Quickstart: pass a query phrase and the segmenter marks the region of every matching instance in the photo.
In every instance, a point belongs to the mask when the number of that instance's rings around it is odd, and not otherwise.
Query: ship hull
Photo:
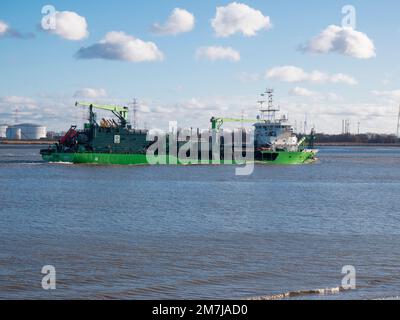
[[[54,153],[42,155],[43,160],[47,162],[59,162],[79,164],[119,165],[147,165],[151,164],[190,165],[231,164],[244,164],[242,161],[222,160],[220,162],[204,161],[181,161],[175,157],[170,156],[158,157],[150,160],[145,154],[127,154],[105,153],[62,153],[54,152]],[[256,156],[254,162],[264,164],[293,165],[309,163],[315,161],[316,151],[311,151],[290,152],[288,151],[272,152],[263,152],[260,156]]]

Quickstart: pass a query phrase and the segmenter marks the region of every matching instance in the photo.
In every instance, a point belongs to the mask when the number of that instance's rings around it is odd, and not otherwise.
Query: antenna
[[[262,120],[266,120],[269,122],[275,122],[276,120],[276,116],[275,118],[276,113],[281,109],[278,107],[274,107],[273,100],[273,96],[274,90],[272,89],[266,89],[265,93],[261,94],[262,100],[258,101],[260,105],[261,118]],[[266,94],[268,97],[268,105],[266,109],[264,108],[264,104],[267,102],[264,97],[265,97]],[[283,122],[283,119],[278,120]]]
[[[267,89],[266,92],[267,95],[268,93],[268,109],[271,109],[269,110],[273,109],[273,94],[274,90],[272,89]]]

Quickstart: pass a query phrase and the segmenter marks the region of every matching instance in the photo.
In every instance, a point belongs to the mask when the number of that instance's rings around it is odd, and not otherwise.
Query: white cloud
[[[304,117],[306,113],[309,126],[315,125],[318,132],[337,133],[341,132],[342,119],[351,119],[353,133],[358,120],[361,124],[362,132],[389,132],[393,126],[393,107],[381,104],[374,104],[338,99],[330,93],[315,92],[317,97],[285,97],[278,93],[276,99],[276,104],[281,106],[282,114],[289,114],[290,123],[294,126],[296,119],[298,125],[304,121]],[[212,116],[241,118],[243,113],[245,118],[254,119],[258,113],[259,108],[253,95],[245,96],[236,95],[230,96],[208,96],[196,97],[175,103],[155,102],[147,102],[152,106],[150,115],[142,116],[142,122],[145,116],[149,127],[168,128],[168,120],[176,120],[181,128],[199,127],[203,129],[209,128],[209,120]],[[236,128],[239,124],[225,124],[225,128]],[[251,123],[245,125],[251,128]]]
[[[10,27],[8,24],[3,21],[0,20],[0,38],[2,37],[6,37],[20,39],[31,39],[35,37],[36,36],[32,33],[25,33]]]
[[[150,113],[151,111],[151,110],[150,106],[146,104],[140,103],[137,107],[137,112],[142,113]]]
[[[352,77],[348,75],[340,73],[331,75],[322,72],[317,70],[310,72],[306,72],[301,68],[293,66],[279,66],[268,70],[266,74],[267,78],[285,82],[294,83],[302,82],[323,83],[343,83],[349,85],[356,85],[357,81]]]
[[[59,126],[58,129],[64,129],[69,128],[71,119],[75,116],[76,109],[71,107],[74,103],[70,102],[66,103],[63,99],[58,98],[47,101],[40,97],[31,98],[33,97],[15,96],[9,96],[5,97],[0,97],[0,117],[8,124],[14,123],[16,114],[15,113],[16,108],[18,107],[18,122],[22,123],[29,122],[40,123],[47,126]],[[62,110],[60,107],[62,105]]]
[[[315,91],[310,90],[302,87],[296,87],[289,91],[289,96],[299,97],[312,98],[313,100],[320,101],[340,101],[344,100],[341,97],[334,93],[322,93]]]
[[[61,12],[56,12],[55,19],[56,24],[56,28],[48,30],[51,33],[59,36],[64,39],[76,41],[81,40],[87,37],[89,33],[88,30],[88,26],[85,17],[83,17],[74,12],[68,11],[63,11]]]
[[[214,19],[212,19],[211,24],[217,37],[227,37],[237,33],[241,33],[246,36],[255,36],[259,30],[272,28],[271,22],[269,16],[264,16],[262,12],[241,3],[233,2],[224,7],[217,7],[216,11],[216,15]]]
[[[300,87],[296,87],[291,90],[290,90],[289,94],[295,96],[310,97],[314,97],[318,96],[318,93],[315,92],[307,89],[305,88]]]
[[[205,59],[213,61],[218,60],[227,60],[236,61],[234,62],[240,61],[240,53],[232,48],[230,47],[212,46],[208,46],[210,47],[202,47],[198,49],[197,48],[196,57],[199,59]]]
[[[146,42],[142,40],[126,34],[123,32],[112,31],[107,33],[103,39],[97,43],[91,46],[81,48],[76,55],[78,59],[93,59],[100,58],[98,59],[117,60],[135,62],[153,61],[158,60],[163,60],[164,56],[162,52],[158,48],[154,42]]]
[[[34,99],[28,97],[18,96],[7,96],[3,97],[0,97],[0,117],[4,123],[11,123],[16,120],[16,115],[18,115],[18,122],[30,122],[34,121],[41,110],[38,107],[38,105]],[[18,113],[15,111],[18,110]]]
[[[304,121],[304,117],[306,113],[309,126],[315,125],[318,132],[337,133],[341,132],[342,126],[342,119],[351,119],[352,132],[356,131],[357,122],[361,121],[361,132],[371,132],[392,133],[396,130],[397,104],[392,104],[380,102],[372,103],[367,96],[364,101],[339,100],[329,99],[330,94],[312,91],[320,96],[316,97],[286,96],[282,93],[277,92],[276,101],[277,105],[281,105],[282,114],[289,114],[290,123],[294,125],[296,120],[298,125]],[[139,127],[155,128],[167,129],[169,120],[176,120],[181,128],[195,128],[206,129],[210,127],[209,119],[213,116],[254,119],[258,113],[259,108],[256,102],[256,97],[251,94],[244,96],[239,95],[215,96],[204,93],[204,96],[194,96],[193,98],[171,101],[147,99],[143,96],[138,105]],[[72,123],[82,127],[88,110],[74,108],[75,98],[68,94],[61,94],[43,95],[31,98],[25,97],[0,97],[0,118],[7,123],[13,123],[15,106],[1,101],[28,102],[35,102],[36,108],[29,108],[23,105],[18,106],[19,114],[19,122],[37,122],[48,126],[50,130],[67,130]],[[126,105],[130,99],[126,97],[106,97],[107,103],[115,105]],[[226,128],[236,128],[239,124],[226,124]],[[244,124],[250,128],[252,124]]]
[[[317,36],[312,39],[302,47],[302,50],[306,52],[317,53],[327,53],[334,52],[360,59],[368,59],[376,56],[374,43],[366,34],[355,30],[349,27],[341,27],[334,25],[330,25]]]
[[[344,83],[350,85],[357,85],[358,83],[354,78],[348,75],[341,73],[336,74],[332,75],[330,79],[332,83]]]
[[[1,103],[10,105],[11,106],[23,106],[21,105],[30,106],[34,106],[36,105],[35,100],[32,99],[27,97],[19,96],[7,96],[5,97],[1,97],[0,100]]]
[[[107,96],[107,93],[105,89],[99,88],[100,89],[92,88],[82,88],[84,89],[77,90],[74,95],[74,97],[79,98],[98,98]]]
[[[0,36],[4,34],[8,31],[9,27],[6,23],[0,20]]]
[[[182,111],[186,112],[190,111],[191,112],[199,112],[200,115],[203,112],[210,112],[223,111],[228,109],[228,105],[224,105],[221,98],[216,98],[206,99],[197,97],[193,97],[187,100],[182,103],[177,103],[173,106],[175,107],[177,112],[182,112]]]
[[[267,71],[267,78],[274,79],[286,82],[299,82],[308,80],[310,76],[303,69],[293,66],[282,66],[280,67],[275,67]]]
[[[396,90],[388,90],[384,91],[374,90],[372,92],[373,95],[382,97],[387,98],[394,100],[400,100],[400,89]]]
[[[328,93],[325,95],[326,99],[327,99],[331,101],[342,101],[344,100],[343,97],[342,97],[335,93]]]
[[[153,26],[153,31],[158,34],[163,35],[176,35],[181,33],[190,32],[194,27],[195,23],[195,19],[194,15],[186,10],[178,8],[175,8],[165,23],[165,24],[161,25],[156,22]]]

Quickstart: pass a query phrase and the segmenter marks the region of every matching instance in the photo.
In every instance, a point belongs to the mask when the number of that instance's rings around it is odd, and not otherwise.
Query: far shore
[[[342,146],[342,147],[346,146],[357,147],[357,146],[362,147],[400,147],[400,143],[367,143],[347,142],[330,142],[328,143],[315,143],[315,146],[319,147],[328,146]]]
[[[315,143],[315,146],[318,147],[330,146],[343,147],[349,146],[350,147],[400,147],[400,143],[367,143],[347,142],[331,142],[327,143]],[[58,141],[52,140],[9,140],[3,139],[5,140],[0,140],[0,144],[9,145],[51,145],[56,143]]]
[[[0,144],[11,145],[50,145],[56,143],[56,141],[52,140],[0,140]]]

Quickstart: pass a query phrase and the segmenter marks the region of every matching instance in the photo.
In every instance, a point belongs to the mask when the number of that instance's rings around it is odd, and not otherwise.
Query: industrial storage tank
[[[6,138],[12,140],[20,140],[21,138],[21,129],[16,127],[8,127],[6,130]]]
[[[13,139],[34,140],[38,140],[44,138],[46,138],[47,133],[47,129],[45,126],[34,124],[28,123],[24,123],[22,124],[14,125],[14,126],[7,128],[10,129],[10,136],[14,136],[17,138],[9,138],[7,134],[7,139]],[[20,138],[18,138],[18,128],[20,131]]]
[[[8,126],[9,125],[4,124],[0,124],[0,138],[6,138],[6,133]]]

